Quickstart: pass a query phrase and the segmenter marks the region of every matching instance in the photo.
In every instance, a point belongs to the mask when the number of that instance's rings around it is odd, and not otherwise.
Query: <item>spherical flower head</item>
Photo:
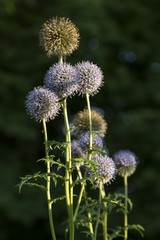
[[[36,119],[36,121],[41,121],[44,119],[47,121],[51,120],[49,119],[54,119],[55,117],[58,113],[60,108],[60,104],[58,103],[59,99],[57,95],[53,92],[47,89],[42,87],[37,87],[39,88],[34,88],[34,90],[28,93],[27,99],[25,103],[26,104],[26,108],[28,113],[31,117]]]
[[[73,140],[71,146],[72,159],[73,158],[84,158],[85,156],[85,155],[82,150],[79,144],[79,141],[75,140]],[[79,167],[85,164],[84,163],[83,161],[78,161],[80,162],[76,162],[76,166],[80,166]]]
[[[96,170],[99,176],[100,177],[96,177],[96,176],[92,170],[90,168],[88,172],[89,176],[91,176],[98,186],[99,183],[104,183],[102,184],[109,183],[114,179],[115,173],[116,170],[114,161],[106,155],[102,156],[104,155],[98,153],[97,155],[96,153],[92,159],[92,161],[93,161],[97,163]]]
[[[77,113],[74,120],[73,124],[75,127],[75,132],[77,135],[82,134],[88,131],[89,131],[89,122],[88,109],[84,109],[84,110]],[[91,110],[92,129],[92,130],[98,133],[100,137],[104,137],[106,133],[107,129],[107,124],[103,117],[99,112],[98,114],[95,110]]]
[[[40,32],[40,45],[46,52],[48,56],[56,55],[59,56],[65,56],[70,55],[73,51],[77,49],[79,44],[79,35],[77,27],[67,18],[61,18],[55,17],[57,18],[52,18],[45,22],[42,26],[42,28]]]
[[[137,164],[136,159],[136,158],[135,154],[127,150],[124,150],[120,151],[115,154],[113,159],[114,159],[116,166],[117,170],[117,174],[123,177],[125,176],[129,176],[133,174],[135,172]]]
[[[71,146],[72,157],[75,158],[84,157],[84,154],[79,144],[79,141],[75,140],[73,140]]]
[[[87,132],[82,135],[81,136],[79,139],[79,144],[80,146],[85,152],[88,151],[90,142],[90,134],[91,133]],[[94,135],[93,133],[92,142],[92,146],[93,148],[99,150],[97,149],[102,149],[103,147],[103,141],[101,137],[100,138],[99,134],[95,133]]]
[[[75,94],[77,90],[78,86],[76,80],[76,69],[71,65],[67,63],[57,63],[52,66],[49,69],[46,74],[44,81],[45,86],[56,93],[59,97],[60,98],[66,98]]]
[[[79,85],[79,89],[78,90],[80,95],[84,95],[88,94],[91,95],[95,95],[98,91],[102,85],[103,84],[102,79],[103,81],[103,75],[101,70],[97,65],[92,63],[88,61],[80,63],[79,62],[76,66],[77,70],[77,81]]]

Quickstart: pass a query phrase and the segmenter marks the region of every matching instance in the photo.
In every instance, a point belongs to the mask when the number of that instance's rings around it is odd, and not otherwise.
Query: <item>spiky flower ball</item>
[[[93,95],[96,94],[102,85],[103,75],[101,70],[97,65],[92,63],[88,61],[80,63],[79,62],[76,66],[77,70],[77,79],[79,86],[79,94],[84,95],[86,95],[88,92],[89,95]]]
[[[79,33],[77,27],[67,18],[61,18],[55,17],[57,18],[52,18],[45,22],[42,26],[42,28],[40,32],[40,45],[46,52],[48,56],[56,55],[59,56],[65,56],[70,55],[73,51],[77,49],[79,44]]]
[[[102,154],[95,154],[91,161],[93,161],[97,163],[96,170],[98,174],[98,178],[96,175],[93,171],[94,170],[89,169],[88,173],[93,179],[96,182],[97,186],[100,182],[104,184],[107,183],[109,183],[114,179],[115,173],[116,170],[114,161],[106,155],[103,156]]]
[[[117,174],[123,177],[125,176],[129,176],[133,174],[135,172],[137,164],[136,158],[135,154],[127,150],[124,150],[117,152],[114,156],[113,158],[115,162],[117,170]]]
[[[75,158],[84,157],[84,154],[79,144],[79,141],[75,140],[73,140],[71,146],[72,157]]]
[[[54,119],[57,114],[58,114],[60,107],[59,102],[58,104],[59,99],[57,95],[49,90],[45,88],[41,87],[38,87],[36,88],[28,94],[26,102],[25,101],[27,111],[28,113],[31,117],[36,119],[36,121],[41,121],[44,119],[47,121],[51,120],[49,119]]]
[[[73,123],[75,127],[75,132],[77,135],[82,134],[88,131],[89,131],[89,124],[88,109],[84,109],[84,110],[77,113],[76,115]],[[95,110],[91,110],[92,128],[93,131],[98,133],[100,137],[104,137],[106,133],[107,128],[107,124],[103,117],[99,112],[98,114]]]
[[[82,135],[81,136],[79,139],[79,144],[82,149],[86,152],[89,148],[90,140],[90,133],[88,132],[86,133],[85,133]],[[93,148],[98,149],[102,149],[103,147],[103,141],[101,137],[100,138],[99,134],[95,133],[96,134],[93,134],[92,140],[92,144]]]
[[[67,98],[68,96],[72,96],[77,90],[78,86],[76,80],[76,72],[75,68],[71,65],[67,63],[57,63],[50,67],[45,76],[44,82],[45,86],[56,93],[59,97],[60,98]]]

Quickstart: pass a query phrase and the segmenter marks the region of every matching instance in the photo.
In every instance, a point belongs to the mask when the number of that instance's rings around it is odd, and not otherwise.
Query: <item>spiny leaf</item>
[[[30,187],[36,187],[41,189],[45,191],[47,191],[46,187],[43,185],[42,185],[35,183],[31,183],[27,182],[23,184],[23,186],[26,185]]]
[[[118,237],[123,237],[125,236],[121,233],[123,229],[120,227],[115,228],[117,229],[111,229],[112,232],[109,236],[109,240],[111,240]]]
[[[128,225],[128,229],[132,230],[133,229],[139,232],[142,237],[144,237],[143,231],[144,233],[145,229],[143,228],[144,227],[139,224],[131,224],[133,225]]]
[[[124,199],[125,197],[125,195],[121,194],[115,194],[115,198],[117,199],[120,198]],[[130,210],[132,210],[133,206],[133,204],[130,198],[127,198],[128,203],[130,207]]]
[[[50,147],[54,147],[52,148],[54,149],[58,148],[57,149],[65,148],[72,145],[71,144],[70,142],[60,142],[56,141],[52,140],[54,141],[47,141],[47,145]]]
[[[21,182],[17,185],[19,188],[19,194],[21,192],[22,186],[30,180],[33,179],[38,180],[36,179],[40,177],[41,179],[42,177],[40,173],[40,172],[38,172],[32,175],[26,175],[25,177],[21,177]]]
[[[56,161],[51,158],[44,158],[37,160],[37,162],[42,161],[47,162],[45,163],[49,162],[53,165],[54,164],[59,166],[58,170],[63,167],[66,168],[67,168],[65,164],[61,163],[60,159],[57,159]]]
[[[67,197],[65,195],[60,197],[59,197],[52,200],[51,199],[51,203],[56,203],[58,201],[63,200]]]

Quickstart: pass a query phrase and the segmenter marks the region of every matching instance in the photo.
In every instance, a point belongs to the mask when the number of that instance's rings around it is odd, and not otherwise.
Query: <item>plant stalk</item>
[[[124,222],[124,240],[127,240],[128,238],[128,205],[127,201],[128,197],[128,190],[127,181],[127,177],[125,174],[124,178],[124,182],[125,194],[125,207]]]
[[[72,171],[71,151],[71,140],[69,124],[67,110],[67,102],[65,98],[63,101],[63,106],[64,118],[65,126],[66,142],[68,145],[66,148],[66,165],[67,167],[65,181],[65,188],[66,198],[67,208],[70,225],[70,240],[74,240],[74,229],[73,212],[73,191],[72,178],[72,174],[71,169]],[[63,56],[60,56],[59,59],[59,63],[63,63]]]
[[[81,188],[78,200],[76,208],[74,214],[74,221],[75,223],[76,219],[80,205],[82,199],[83,193],[85,189],[85,182],[81,183]],[[78,174],[80,179],[83,179],[82,174],[80,170],[80,167],[78,166],[76,166]],[[86,177],[86,172],[85,175]]]
[[[104,218],[103,223],[103,238],[104,240],[108,240],[107,231],[107,210],[105,210],[103,214],[103,220]],[[105,198],[106,194],[105,193],[104,185],[103,184],[101,191],[102,199]],[[107,204],[108,203],[104,202],[104,206],[106,209]]]
[[[43,121],[43,125],[44,133],[45,147],[45,151],[46,159],[48,160],[47,163],[47,175],[48,173],[47,180],[47,192],[48,208],[49,220],[50,226],[52,237],[53,240],[56,240],[56,237],[54,227],[52,213],[52,207],[51,196],[50,191],[51,179],[50,179],[51,177],[49,176],[50,172],[50,164],[49,159],[48,148],[47,143],[48,139],[47,134],[46,122],[44,118]]]
[[[65,125],[66,141],[68,145],[66,148],[66,166],[67,164],[66,177],[65,186],[66,192],[67,202],[70,224],[70,240],[74,240],[74,229],[73,212],[73,191],[72,178],[72,174],[71,169],[72,171],[71,153],[71,140],[69,124],[68,120],[67,107],[66,99],[64,99],[63,103],[64,119]]]
[[[94,239],[96,240],[97,238],[98,225],[99,225],[100,211],[101,211],[100,208],[100,206],[97,212],[97,219],[95,227]],[[102,184],[100,181],[99,186],[99,204],[101,204],[102,197],[101,194],[102,188]]]
[[[87,92],[86,96],[87,104],[88,111],[89,121],[89,130],[90,136],[89,151],[89,160],[91,160],[92,156],[92,140],[93,136],[92,131],[92,122],[91,113],[90,102],[89,95]]]
[[[89,123],[89,131],[90,135],[89,150],[88,159],[91,160],[92,156],[92,134],[93,136],[92,131],[92,124],[91,111],[90,102],[89,95],[90,94],[86,93],[86,98],[88,111]],[[93,228],[92,221],[92,217],[90,212],[88,212],[89,224],[89,228],[92,235],[92,237],[94,233]],[[87,197],[86,194],[86,192],[84,192],[85,196],[85,198]],[[88,202],[86,199],[86,204],[87,206]],[[93,237],[92,238],[93,240]]]

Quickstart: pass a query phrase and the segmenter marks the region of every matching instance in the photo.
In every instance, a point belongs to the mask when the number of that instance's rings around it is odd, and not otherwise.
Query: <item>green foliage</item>
[[[19,194],[20,193],[23,186],[25,185],[38,187],[46,191],[48,190],[46,189],[45,186],[37,184],[38,183],[31,183],[28,181],[33,180],[37,181],[38,178],[42,178],[46,180],[47,178],[47,174],[40,174],[40,172],[38,172],[33,175],[26,175],[25,177],[21,177],[21,181],[19,185],[18,183],[19,190]]]
[[[63,143],[59,142],[53,140],[51,141],[47,141],[48,149],[52,149],[52,150],[57,148],[58,149],[64,149],[70,145],[72,143],[66,142],[61,142]]]
[[[139,224],[131,224],[133,225],[128,225],[128,229],[131,230],[135,230],[139,232],[142,237],[144,237],[144,231],[145,231],[143,227]]]
[[[54,173],[56,172],[46,173],[42,173],[38,172],[32,175],[26,175],[25,177],[21,177],[21,182],[17,185],[19,188],[19,193],[20,193],[23,186],[26,185],[31,187],[35,186],[34,187],[42,188],[40,189],[47,191],[46,187],[43,185],[36,183],[38,179],[42,179],[46,181],[47,181],[47,177],[50,176],[53,181],[56,187],[57,185],[57,180],[62,180],[60,181],[64,182],[64,177],[62,175],[58,174]],[[31,182],[29,181],[33,180],[36,182]]]

